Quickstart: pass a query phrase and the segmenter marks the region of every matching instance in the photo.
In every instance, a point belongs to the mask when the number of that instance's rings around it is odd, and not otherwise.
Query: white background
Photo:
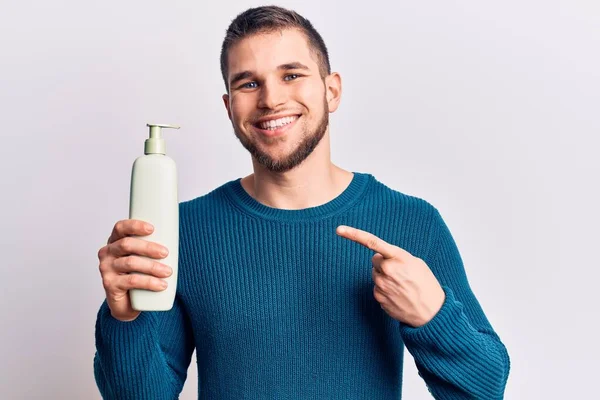
[[[294,9],[312,21],[329,48],[333,70],[341,73],[344,91],[341,106],[331,117],[332,160],[347,170],[368,172],[395,190],[426,199],[439,209],[457,241],[474,292],[510,353],[512,366],[506,392],[506,399],[584,399],[597,393],[598,347],[599,211],[600,2],[539,0],[398,2],[373,0],[363,3],[308,0],[277,3]],[[132,161],[142,153],[148,122],[180,124],[180,131],[166,130],[168,153],[178,164],[180,200],[190,200],[251,171],[250,156],[234,136],[221,99],[224,89],[219,68],[219,51],[228,23],[239,13],[260,3],[249,1],[222,1],[208,4],[198,1],[63,1],[3,2],[0,9],[0,101],[2,194],[0,350],[0,397],[4,399],[100,399],[93,376],[95,316],[104,296],[98,268],[97,250],[104,245],[115,221],[128,217],[129,185]],[[404,384],[405,399],[431,398],[407,351]],[[196,399],[197,377],[194,355],[182,399]]]

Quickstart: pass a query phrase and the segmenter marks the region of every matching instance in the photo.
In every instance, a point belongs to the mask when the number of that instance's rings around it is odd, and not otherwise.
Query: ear
[[[330,113],[335,112],[337,109],[341,100],[342,86],[340,73],[334,72],[325,78],[326,100],[327,98],[328,108]]]
[[[229,119],[231,120],[231,112],[229,100],[229,95],[227,94],[223,94],[222,98],[224,102],[224,104],[226,108]]]

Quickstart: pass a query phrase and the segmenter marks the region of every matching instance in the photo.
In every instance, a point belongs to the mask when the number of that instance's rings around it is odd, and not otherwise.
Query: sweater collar
[[[345,188],[343,192],[333,199],[323,204],[318,206],[295,210],[280,209],[271,207],[261,203],[256,200],[246,192],[241,183],[242,178],[238,178],[229,182],[225,186],[226,192],[231,201],[239,208],[245,212],[264,219],[276,220],[286,222],[298,222],[326,218],[340,213],[353,206],[362,196],[366,191],[369,184],[373,179],[373,175],[365,173],[353,172],[353,177],[349,185]]]

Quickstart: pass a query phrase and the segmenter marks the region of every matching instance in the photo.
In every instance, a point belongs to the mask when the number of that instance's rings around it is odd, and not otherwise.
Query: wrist
[[[441,285],[434,295],[428,298],[428,301],[424,304],[422,306],[419,319],[413,327],[417,328],[422,326],[428,323],[438,314],[442,307],[446,299],[446,294]]]
[[[111,310],[111,316],[115,319],[121,322],[131,322],[137,319],[138,317],[141,313],[141,311],[136,311],[135,313],[125,316],[120,316],[118,317],[113,314]]]

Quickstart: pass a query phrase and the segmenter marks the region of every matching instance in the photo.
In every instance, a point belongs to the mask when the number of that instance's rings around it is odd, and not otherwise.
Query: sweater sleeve
[[[433,234],[434,240],[429,259],[425,261],[437,278],[446,295],[444,303],[434,318],[424,325],[416,328],[400,322],[400,331],[407,349],[413,357],[420,375],[426,383],[431,394],[437,399],[503,399],[510,368],[510,359],[506,348],[492,327],[470,287],[459,251],[449,229],[437,209],[433,208]]]
[[[95,327],[96,351],[94,359],[94,375],[99,391],[104,399],[149,399],[177,399],[183,387],[194,348],[193,335],[188,318],[182,307],[180,299],[177,295],[172,309],[168,311],[144,311],[135,320],[128,322],[119,321],[112,316],[105,299],[98,313]]]

